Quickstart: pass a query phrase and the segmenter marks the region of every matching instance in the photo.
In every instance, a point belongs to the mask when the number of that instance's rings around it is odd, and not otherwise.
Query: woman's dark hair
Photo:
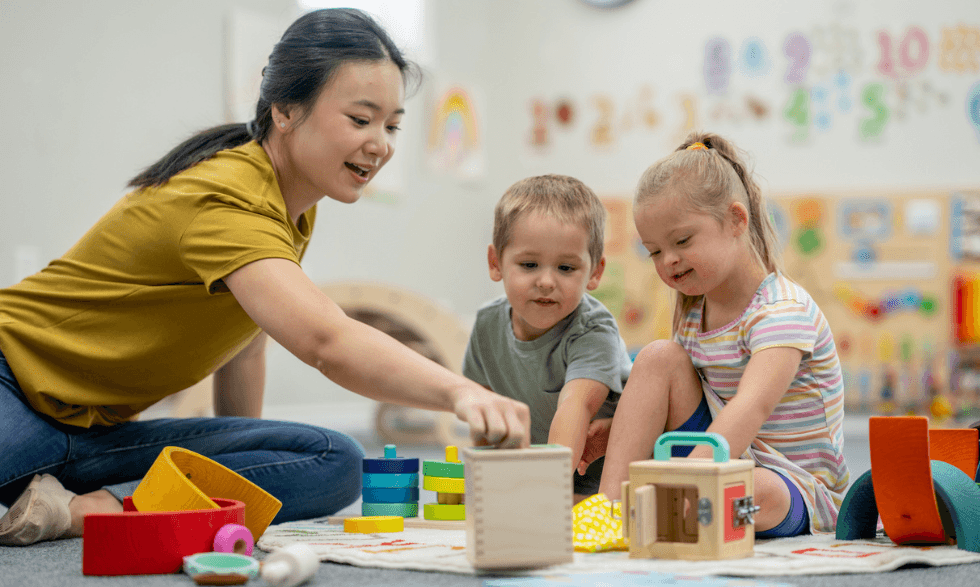
[[[264,141],[273,123],[271,109],[274,104],[281,108],[299,106],[301,120],[309,115],[321,91],[332,79],[341,65],[354,61],[375,61],[390,60],[399,68],[409,92],[415,91],[422,79],[417,65],[407,60],[383,28],[364,12],[356,9],[343,8],[315,10],[305,14],[290,25],[274,48],[264,69],[254,120],[247,123],[234,123],[217,126],[198,133],[177,146],[161,159],[147,168],[128,183],[129,187],[140,188],[162,185],[175,175],[211,157],[219,151],[241,145],[253,140]]]

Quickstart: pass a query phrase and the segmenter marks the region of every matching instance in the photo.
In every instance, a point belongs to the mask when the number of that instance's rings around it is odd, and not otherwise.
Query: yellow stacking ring
[[[450,478],[444,477],[424,476],[423,489],[445,493],[464,493],[464,478]]]
[[[404,530],[404,518],[397,516],[366,516],[349,518],[344,521],[344,531],[350,533],[368,533],[391,532],[399,532]]]

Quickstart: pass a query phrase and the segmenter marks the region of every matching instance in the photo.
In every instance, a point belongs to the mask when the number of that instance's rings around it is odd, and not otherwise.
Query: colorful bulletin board
[[[969,190],[782,195],[769,199],[769,208],[782,246],[784,271],[809,291],[827,317],[834,334],[844,373],[847,408],[853,412],[895,414],[911,412],[931,416],[935,421],[980,419],[980,190]],[[609,214],[606,244],[607,269],[596,295],[615,313],[628,348],[635,351],[651,340],[669,337],[673,307],[673,292],[660,281],[633,227],[630,199],[618,197],[604,198]]]

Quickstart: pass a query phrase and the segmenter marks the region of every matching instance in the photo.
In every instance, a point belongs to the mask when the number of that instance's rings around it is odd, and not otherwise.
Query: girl
[[[374,399],[454,413],[469,425],[474,442],[526,446],[529,420],[527,406],[493,393],[441,367],[380,332],[348,317],[305,276],[299,265],[313,229],[317,203],[325,197],[348,204],[358,200],[363,189],[392,156],[407,85],[416,81],[417,71],[373,20],[355,9],[310,11],[290,26],[270,56],[264,75],[254,121],[211,128],[189,139],[130,182],[135,189],[110,210],[71,250],[44,270],[0,292],[0,503],[12,504],[0,522],[0,545],[21,545],[80,534],[86,513],[118,512],[163,447],[173,445],[199,452],[243,475],[284,502],[275,522],[329,515],[355,501],[359,495],[361,447],[346,435],[303,424],[261,421],[266,335],[340,385]],[[213,373],[216,418],[134,422],[141,410]]]
[[[755,460],[755,503],[762,508],[755,517],[756,537],[764,538],[833,531],[849,477],[842,450],[843,389],[841,371],[831,331],[819,308],[805,290],[780,272],[776,258],[774,232],[758,186],[747,172],[737,149],[717,135],[694,133],[674,153],[651,166],[639,180],[634,205],[635,225],[662,281],[677,292],[673,321],[673,340],[654,341],[639,352],[610,429],[600,492],[612,499],[620,499],[620,483],[628,479],[628,463],[650,458],[655,441],[666,430],[705,430],[723,435],[730,445],[731,454]],[[709,446],[681,449],[692,457],[712,457]]]

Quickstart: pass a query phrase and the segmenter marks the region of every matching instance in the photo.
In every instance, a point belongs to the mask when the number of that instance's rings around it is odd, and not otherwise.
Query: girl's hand
[[[530,442],[529,420],[529,407],[525,404],[497,394],[475,385],[460,389],[454,405],[454,412],[458,418],[469,425],[471,438],[475,446],[490,445],[505,448],[527,448]]]
[[[592,421],[588,429],[586,441],[582,457],[577,468],[578,475],[584,475],[589,465],[596,460],[605,454],[608,442],[610,429],[612,424],[612,418],[600,418]]]

